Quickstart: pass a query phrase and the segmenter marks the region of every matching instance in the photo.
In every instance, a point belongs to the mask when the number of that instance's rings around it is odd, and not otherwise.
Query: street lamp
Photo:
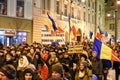
[[[117,35],[118,31],[117,32],[118,25],[118,4],[120,4],[120,0],[115,0],[115,44],[117,42],[118,34]]]

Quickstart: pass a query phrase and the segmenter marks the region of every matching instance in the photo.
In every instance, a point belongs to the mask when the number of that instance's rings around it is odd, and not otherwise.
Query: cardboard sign
[[[83,51],[83,46],[81,45],[76,45],[74,46],[68,46],[68,53],[72,54],[77,53],[82,53]]]

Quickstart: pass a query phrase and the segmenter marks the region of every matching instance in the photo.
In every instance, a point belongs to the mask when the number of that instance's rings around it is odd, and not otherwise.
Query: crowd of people
[[[64,45],[59,44],[55,45],[55,44],[44,45],[35,42],[31,44],[22,44],[7,46],[0,45],[0,80],[107,80],[107,75],[109,71],[110,68],[115,69],[116,75],[116,80],[120,80],[118,79],[120,72],[120,62],[118,62],[102,59],[97,59],[96,56],[96,52],[93,51],[93,42],[85,42],[79,43],[79,42],[72,44],[67,43]],[[69,48],[68,45],[72,45],[73,46],[82,44],[83,46],[83,52],[70,54],[67,52]],[[109,44],[107,45],[113,49],[113,50],[119,54],[120,52],[120,43],[115,44],[117,45]]]

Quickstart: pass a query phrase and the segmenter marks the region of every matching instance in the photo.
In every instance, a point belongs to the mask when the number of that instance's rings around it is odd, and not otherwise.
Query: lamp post
[[[117,0],[115,0],[115,44],[117,41],[117,30],[118,18],[118,9]]]
[[[115,0],[115,44],[117,42],[118,36],[118,30],[117,32],[118,28],[118,4],[120,4],[120,0]]]

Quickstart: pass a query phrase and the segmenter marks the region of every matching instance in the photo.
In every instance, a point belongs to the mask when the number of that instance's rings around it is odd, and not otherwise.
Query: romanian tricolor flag
[[[104,33],[99,25],[98,27],[100,34],[104,34]]]
[[[72,40],[76,40],[75,39],[77,35],[77,32],[73,22],[71,20],[69,15],[68,20],[69,30],[70,34],[72,31],[73,36],[74,36]]]
[[[49,19],[51,20],[54,31],[58,30],[57,29],[54,19],[48,14],[47,14]]]
[[[95,37],[94,44],[93,51],[95,51],[97,56],[96,57],[96,58],[101,59],[111,60],[120,62],[120,59],[118,58],[118,54],[113,51],[112,49],[105,45],[99,40],[96,38]]]
[[[58,26],[58,31],[59,33],[63,33],[64,31],[65,30],[61,29],[62,28]]]

